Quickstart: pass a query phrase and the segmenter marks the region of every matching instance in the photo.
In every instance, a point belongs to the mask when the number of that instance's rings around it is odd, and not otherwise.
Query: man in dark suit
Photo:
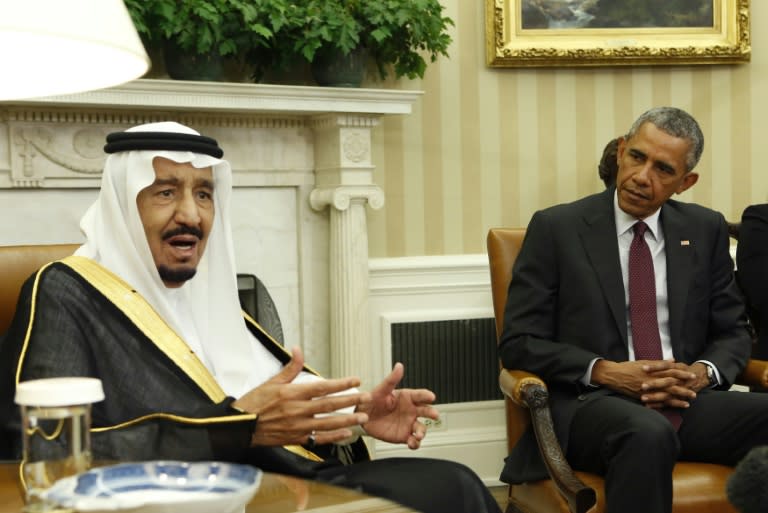
[[[549,388],[555,430],[573,468],[605,475],[607,513],[670,513],[672,501],[672,470],[677,459],[735,464],[755,445],[768,443],[768,394],[726,392],[749,358],[750,343],[742,300],[734,281],[726,221],[721,214],[703,207],[669,199],[693,186],[699,177],[693,170],[703,150],[703,136],[696,120],[680,109],[661,107],[642,114],[619,144],[617,185],[590,197],[537,212],[529,223],[524,243],[514,266],[500,347],[503,366],[531,371],[543,377]],[[528,431],[508,459],[501,479],[516,483],[546,477],[532,434]]]

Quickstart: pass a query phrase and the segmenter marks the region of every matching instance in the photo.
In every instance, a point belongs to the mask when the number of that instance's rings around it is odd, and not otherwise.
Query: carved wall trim
[[[372,128],[377,126],[380,122],[380,117],[354,114],[329,114],[331,115],[312,116],[310,124],[311,128],[316,129],[343,127],[359,127]]]
[[[350,89],[252,84],[192,82],[141,79],[115,88],[56,97],[0,103],[0,188],[97,188],[100,182],[100,172],[105,156],[101,153],[104,137],[109,132],[144,123],[171,120],[206,130],[220,141],[232,163],[236,186],[297,186],[313,184],[313,171],[344,168],[372,171],[370,131],[384,114],[407,114],[422,91]]]
[[[377,210],[383,207],[384,203],[384,194],[382,189],[375,185],[371,185],[365,186],[361,185],[349,186],[344,185],[333,187],[318,187],[311,192],[309,200],[312,208],[318,211],[322,210],[327,206],[331,206],[340,212],[348,209],[354,200],[365,200],[373,209]]]
[[[105,124],[128,126],[161,121],[173,120],[193,126],[211,126],[225,128],[306,128],[311,125],[306,118],[292,115],[262,114],[239,115],[234,114],[198,113],[197,114],[177,113],[138,112],[130,113],[120,111],[76,110],[65,108],[42,109],[11,107],[0,110],[0,122],[18,122],[56,124],[62,123]]]
[[[341,134],[341,145],[343,156],[342,164],[351,164],[370,163],[371,146],[370,133],[366,131],[342,129]]]

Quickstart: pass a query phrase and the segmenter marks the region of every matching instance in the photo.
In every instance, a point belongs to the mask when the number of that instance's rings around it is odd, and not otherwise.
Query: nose
[[[186,193],[181,196],[176,205],[175,215],[174,218],[177,223],[189,226],[197,226],[201,223],[201,218],[198,205],[195,201],[192,193]]]
[[[652,167],[653,163],[648,160],[633,176],[634,182],[647,183],[650,181],[650,174]]]

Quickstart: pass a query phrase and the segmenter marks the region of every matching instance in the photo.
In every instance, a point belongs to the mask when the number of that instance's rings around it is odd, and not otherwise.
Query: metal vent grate
[[[439,404],[503,399],[498,384],[499,367],[496,344],[495,322],[493,318],[417,322],[393,324],[391,333],[393,363],[399,361],[405,365],[406,372],[401,386],[413,388],[428,388],[436,393]]]

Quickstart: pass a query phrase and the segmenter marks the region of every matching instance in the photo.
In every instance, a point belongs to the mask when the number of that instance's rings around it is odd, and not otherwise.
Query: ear
[[[697,182],[699,177],[698,173],[693,172],[689,172],[684,175],[681,183],[676,191],[676,194],[680,194],[684,192],[691,187]]]
[[[617,152],[617,161],[620,161],[622,157],[626,147],[626,139],[624,136],[620,136],[618,141]]]

